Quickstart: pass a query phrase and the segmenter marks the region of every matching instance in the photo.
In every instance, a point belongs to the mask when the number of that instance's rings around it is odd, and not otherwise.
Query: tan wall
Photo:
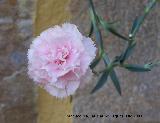
[[[66,7],[69,1],[70,0],[37,0],[37,4],[35,22],[34,28],[35,30],[35,35],[39,35],[40,32],[47,28],[55,25],[56,24],[60,24],[70,19],[70,15]],[[67,118],[67,114],[70,114],[72,110],[72,106],[68,99],[62,100],[56,99],[56,98],[51,96],[46,92],[42,89],[39,88],[39,94],[37,104],[38,102],[38,114],[39,112],[38,119],[38,123],[70,123],[72,122],[70,118]]]

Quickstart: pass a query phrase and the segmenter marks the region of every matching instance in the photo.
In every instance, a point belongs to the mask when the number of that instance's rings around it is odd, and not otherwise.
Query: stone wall
[[[27,55],[26,57],[27,50],[32,39],[33,32],[32,30],[34,10],[34,0],[0,0],[0,123],[35,123],[36,121],[36,117],[37,115],[35,107],[35,88],[32,82],[27,76],[26,66],[27,64]]]
[[[90,93],[92,89],[95,85],[98,79],[97,77],[93,77],[90,83],[84,90],[80,89],[79,90],[74,97],[73,113],[76,114],[88,115],[95,114],[101,114],[105,116],[102,118],[91,118],[84,117],[78,118],[74,118],[74,123],[107,123],[105,122],[114,123],[156,123],[160,122],[160,95],[159,91],[160,87],[160,67],[158,67],[147,73],[132,73],[120,68],[116,69],[117,74],[120,79],[121,83],[122,92],[122,96],[119,96],[110,80],[106,83],[104,87],[102,88],[96,93],[92,95]],[[134,53],[129,59],[129,63],[143,64],[155,59],[157,60],[160,59],[160,4],[159,2],[149,15],[146,20],[139,32],[136,39],[138,43]],[[142,14],[144,6],[146,5],[147,0],[140,1],[138,0],[94,0],[98,13],[102,15],[106,19],[109,21],[114,21],[118,20],[118,24],[117,26],[120,32],[126,34],[130,28],[135,17]],[[70,9],[73,18],[72,22],[78,25],[81,31],[86,34],[89,29],[88,13],[87,4],[87,0],[79,1],[81,0],[72,0],[70,5]],[[106,50],[111,58],[119,54],[125,46],[123,42],[111,34],[104,38]],[[139,114],[143,116],[140,118],[135,118],[133,117],[129,118],[123,117],[115,118],[111,117],[115,114],[122,115],[128,114],[135,115]],[[97,68],[97,69],[105,67],[101,63]],[[106,117],[106,115],[110,115],[110,117]]]
[[[0,0],[0,123],[61,123],[67,123],[71,122],[71,118],[67,118],[66,115],[71,113],[71,105],[68,99],[62,101],[58,100],[51,96],[42,89],[38,89],[38,99],[36,103],[36,94],[37,92],[32,81],[27,77],[26,62],[26,54],[33,37],[33,21],[34,16],[35,0]],[[160,85],[160,77],[158,73],[160,73],[160,69],[158,67],[147,73],[132,73],[122,69],[115,69],[120,78],[122,90],[122,96],[119,96],[110,80],[108,82],[104,87],[95,94],[91,95],[90,92],[96,83],[98,78],[97,77],[93,77],[89,85],[82,89],[78,90],[73,99],[73,113],[85,115],[89,114],[100,114],[109,115],[112,117],[94,118],[74,118],[74,123],[104,123],[108,122],[115,123],[156,123],[160,122],[160,97],[159,93]],[[87,3],[87,0],[70,0],[70,5],[68,5],[69,0],[37,0],[37,7],[34,27],[35,29],[34,34],[37,35],[42,31],[50,26],[68,21],[77,24],[82,33],[87,34],[89,27]],[[141,64],[154,59],[160,59],[160,13],[159,15],[160,7],[159,3],[150,14],[140,30],[140,32],[137,36],[138,45],[137,46],[136,51],[129,60],[130,63],[141,63]],[[119,22],[119,31],[127,34],[128,31],[135,16],[140,15],[147,1],[129,0],[94,0],[98,12],[106,19],[111,21],[118,20]],[[112,35],[107,36],[109,37],[104,37],[106,50],[110,55],[111,58],[120,53],[124,47],[124,43]],[[130,114],[134,115],[139,114],[143,116],[140,118],[112,118],[113,114]],[[97,69],[104,68],[103,64],[100,64]],[[38,110],[35,108],[37,103]],[[39,113],[38,121],[36,120]]]

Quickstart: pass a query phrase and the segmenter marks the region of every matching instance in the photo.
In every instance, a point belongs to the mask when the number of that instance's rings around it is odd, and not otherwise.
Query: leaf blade
[[[151,69],[146,67],[145,68],[145,64],[144,66],[132,64],[125,64],[122,66],[132,72],[144,72],[151,71]]]
[[[117,76],[115,71],[113,69],[110,74],[111,79],[116,89],[119,94],[120,96],[121,94],[121,89],[120,82]]]
[[[129,39],[117,32],[111,25],[112,24],[107,23],[104,19],[101,18],[103,17],[98,16],[100,17],[98,17],[101,25],[107,33],[107,31],[108,31],[113,34],[122,39],[126,41],[129,41]]]
[[[101,76],[99,80],[94,88],[91,92],[91,94],[92,94],[101,88],[107,81],[109,73],[109,71],[105,71]]]
[[[147,6],[146,6],[144,10],[144,14],[136,19],[135,20],[133,23],[134,27],[132,25],[133,30],[132,28],[130,34],[132,37],[135,37],[136,33],[139,31],[140,27],[143,23],[146,17],[150,12],[151,10],[155,5],[157,1],[158,0],[150,0],[150,1]]]
[[[101,57],[96,58],[98,59],[93,60],[93,61],[90,66],[91,69],[94,69],[99,62],[100,62],[101,58]]]
[[[132,37],[133,32],[134,32],[136,27],[138,24],[138,18],[137,16],[133,22],[132,27],[130,33]]]
[[[93,30],[95,34],[96,42],[96,43],[100,49],[103,49],[103,43],[100,29],[99,28],[97,25],[97,18],[96,17],[98,16],[94,15],[94,12],[91,8],[90,11],[89,10],[91,19],[93,26]]]
[[[90,28],[89,32],[88,37],[91,37],[93,33],[93,23],[91,21]]]

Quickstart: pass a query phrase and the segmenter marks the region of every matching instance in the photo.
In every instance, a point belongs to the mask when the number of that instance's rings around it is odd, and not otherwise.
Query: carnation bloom
[[[82,82],[81,80],[85,77],[87,71],[89,71],[89,66],[92,61],[95,57],[96,53],[96,49],[94,44],[92,40],[91,39],[84,36],[79,32],[76,26],[76,25],[71,24],[67,23],[60,26],[55,26],[46,30],[39,35],[33,42],[30,47],[28,51],[28,73],[31,79],[32,78],[35,82],[35,83],[41,86],[48,92],[52,95],[61,98],[71,95],[75,92]]]

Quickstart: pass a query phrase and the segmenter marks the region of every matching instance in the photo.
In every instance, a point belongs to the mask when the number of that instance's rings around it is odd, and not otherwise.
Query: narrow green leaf
[[[148,14],[150,11],[155,5],[157,1],[158,0],[150,0],[149,4],[146,6],[145,11],[144,9],[145,14]]]
[[[146,67],[144,68],[148,68],[151,69],[160,65],[160,61],[153,61],[155,62],[148,63],[144,65]]]
[[[150,1],[147,6],[146,6],[144,10],[144,14],[141,16],[135,19],[135,22],[134,20],[132,28],[130,34],[131,35],[133,36],[131,37],[135,37],[136,33],[138,32],[140,27],[144,21],[144,20],[151,10],[155,5],[157,1],[158,0],[148,0]]]
[[[113,28],[112,27],[108,27],[108,29],[111,33],[124,40],[128,41],[129,39],[123,36],[119,33]]]
[[[97,20],[95,16],[97,15],[94,15],[94,12],[91,8],[89,12],[90,12],[90,15],[93,26],[94,34],[95,32],[96,43],[98,46],[99,47],[102,49],[103,49],[103,43],[102,39],[101,32],[98,27],[97,24]]]
[[[133,33],[134,32],[136,27],[137,27],[139,18],[137,16],[134,21],[131,29],[130,33],[131,37]]]
[[[113,69],[110,74],[111,80],[112,80],[114,85],[116,89],[120,96],[121,94],[121,90],[120,83],[115,71]]]
[[[97,57],[99,58],[94,59],[90,66],[91,69],[95,68],[98,63],[100,62],[101,58],[102,57]]]
[[[146,72],[151,70],[151,69],[144,66],[132,64],[125,64],[122,66],[130,71],[135,72]]]
[[[101,34],[100,30],[96,27],[94,27],[95,31],[95,32],[96,41],[98,45],[102,50],[103,48],[103,43]],[[99,31],[98,32],[98,30],[99,30]]]
[[[111,65],[108,69],[111,71],[110,74],[110,76],[115,87],[118,93],[121,95],[121,89],[118,78],[115,71],[114,70],[112,66]],[[107,68],[110,64],[111,64],[109,58],[107,54],[104,54],[103,57],[104,62]]]
[[[125,49],[124,53],[121,54],[120,59],[121,64],[122,63],[127,59],[130,58],[128,57],[132,54],[134,47],[135,49],[136,43],[131,44],[133,45],[128,46],[126,50]]]
[[[94,88],[91,92],[92,93],[93,93],[100,89],[107,81],[109,73],[109,71],[105,71],[101,76],[99,80]]]
[[[138,16],[137,20],[134,30],[131,31],[133,32],[129,35],[132,35],[132,37],[135,37],[136,33],[140,30],[139,29],[143,22],[146,15],[143,15],[139,17]]]
[[[107,23],[103,18],[99,16],[98,18],[101,25],[105,30],[107,33],[108,31],[120,38],[126,41],[129,41],[129,39],[117,32],[116,29],[113,28],[111,24]]]
[[[118,93],[121,95],[121,90],[120,83],[117,76],[115,71],[114,71],[113,67],[110,62],[109,57],[108,58],[107,54],[104,53],[103,58],[104,62],[106,66],[107,68],[108,66],[108,70],[111,71],[110,74],[111,79]],[[112,66],[109,66],[110,65]]]
[[[94,5],[92,0],[89,0],[89,5],[92,10],[94,15],[96,15],[96,13]]]
[[[103,53],[102,58],[103,56],[103,60],[106,66],[108,66],[110,64],[110,60],[107,54],[108,53]]]
[[[93,23],[91,21],[90,28],[89,32],[88,37],[91,37],[93,33]]]

